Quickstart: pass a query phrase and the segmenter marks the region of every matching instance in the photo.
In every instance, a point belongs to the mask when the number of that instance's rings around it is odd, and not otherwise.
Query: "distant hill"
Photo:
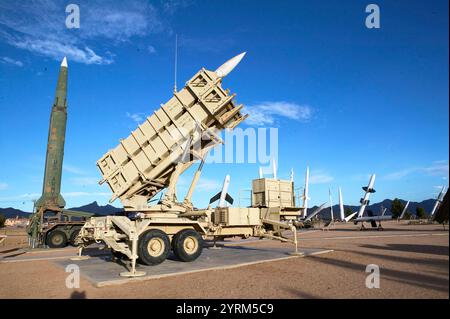
[[[75,210],[92,213],[98,215],[103,215],[101,216],[109,215],[113,215],[118,212],[123,211],[123,208],[118,208],[108,204],[103,206],[100,205],[95,201],[91,203],[83,206],[70,208],[70,210]]]
[[[108,204],[103,206],[100,205],[96,201],[83,206],[70,208],[68,209],[93,213],[94,214],[103,216],[108,215],[113,215],[124,210],[122,208],[118,208]],[[428,215],[432,210],[436,199],[428,199],[421,202],[409,202],[408,211],[411,215],[415,215],[416,207],[423,207]],[[381,211],[381,207],[387,208],[387,215],[391,215],[390,209],[392,204],[392,200],[386,199],[381,202],[370,205],[365,210],[372,210],[375,215],[378,215]],[[13,218],[17,216],[22,217],[28,217],[30,213],[22,211],[21,210],[9,207],[10,208],[0,208],[0,214],[4,214],[6,218]],[[329,208],[326,208],[319,214],[322,219],[328,219],[330,216],[330,212]],[[334,216],[338,218],[339,212],[339,205],[334,205],[333,208]],[[359,208],[359,206],[344,205],[344,210],[348,208],[352,209],[355,213]],[[308,209],[309,213],[315,210],[317,206]],[[404,205],[407,201],[400,200]]]
[[[6,208],[0,208],[0,214],[4,215],[7,218],[14,218],[17,216],[20,218],[25,218],[29,217],[31,213],[22,211],[22,210],[17,209],[10,207]]]
[[[108,204],[103,206],[100,205],[95,201],[91,203],[83,206],[78,207],[68,208],[71,210],[75,210],[92,213],[98,215],[112,215],[118,212],[123,211],[123,209],[114,207],[114,206]],[[0,214],[3,214],[7,218],[15,218],[16,216],[23,217],[29,217],[31,213],[20,210],[13,208],[10,207],[6,208],[0,208]]]
[[[421,202],[410,202],[407,211],[412,215],[416,215],[416,207],[423,207],[427,215],[431,213],[436,200],[434,199],[428,199]],[[370,210],[376,215],[381,214],[382,208],[387,208],[386,215],[392,215],[391,212],[392,199],[386,199],[381,202],[370,205],[366,208],[365,212]],[[320,214],[319,212],[320,217],[324,219],[330,219],[330,208],[325,208]],[[357,212],[359,209],[359,205],[351,206],[353,205],[344,205],[344,210],[350,208],[353,212]],[[333,205],[333,212],[335,218],[339,216],[339,205]],[[318,206],[313,206],[315,207],[310,208],[308,213],[313,212]],[[404,206],[407,201],[400,199],[400,200]]]

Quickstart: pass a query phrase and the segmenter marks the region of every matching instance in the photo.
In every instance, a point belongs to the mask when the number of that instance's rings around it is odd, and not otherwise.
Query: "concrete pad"
[[[49,249],[41,251],[20,249],[9,253],[4,255],[0,255],[0,264],[3,263],[30,262],[35,261],[49,260],[66,259],[73,258],[78,256],[76,249],[70,248],[65,248],[63,249]],[[110,254],[109,250],[100,250],[97,248],[93,248],[89,247],[84,250],[84,255],[93,256],[105,255],[109,256]]]
[[[303,257],[321,254],[331,252],[332,250],[305,248],[299,249],[300,255],[290,255],[292,252],[292,247],[280,248],[261,248],[238,246],[232,246],[223,246],[222,249],[217,250],[205,248],[199,258],[192,262],[183,262],[179,261],[171,254],[168,259],[159,265],[153,266],[138,265],[137,270],[146,272],[146,275],[141,277],[129,278],[120,277],[119,274],[129,268],[129,262],[113,262],[110,256],[94,256],[90,259],[81,261],[61,260],[56,260],[53,262],[65,268],[69,264],[75,264],[79,265],[81,275],[98,287],[123,284],[131,282],[141,281],[211,270],[228,269],[272,261]]]

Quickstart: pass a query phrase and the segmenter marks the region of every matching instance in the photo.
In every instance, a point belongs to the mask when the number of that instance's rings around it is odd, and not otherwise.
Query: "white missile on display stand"
[[[303,196],[303,213],[302,218],[306,218],[307,214],[308,205],[309,195],[309,166],[307,166],[306,171],[305,180],[305,184]]]
[[[305,223],[307,221],[309,221],[319,213],[323,210],[326,204],[326,202],[322,204],[315,210],[315,211],[304,219]]]
[[[277,171],[276,162],[274,158],[272,161],[273,177],[273,179],[277,179]]]
[[[230,182],[230,175],[227,174],[224,180],[222,189],[219,201],[219,207],[225,207],[225,202],[228,189]]]
[[[349,222],[357,213],[358,212],[353,212],[353,213],[346,217],[345,217],[344,221],[345,219],[345,222]]]
[[[404,207],[400,216],[399,219],[403,219],[408,207],[410,203],[410,201],[407,201],[407,202]]]
[[[228,193],[228,190],[230,182],[230,175],[226,175],[226,176],[223,183],[222,190],[211,198],[209,204],[211,204],[216,201],[219,200],[218,207],[226,207],[226,202],[233,204],[234,200]]]
[[[436,199],[436,201],[431,213],[430,212],[430,217],[432,217],[436,211],[443,200],[444,193],[445,187],[444,185],[441,190]]]
[[[364,197],[361,200],[361,205],[359,209],[357,217],[359,218],[362,217],[363,213],[364,213],[365,209],[369,203],[369,198],[371,193],[375,193],[375,191],[373,188],[375,180],[376,175],[375,174],[371,175],[370,180],[368,186],[362,188],[365,192],[365,193]]]
[[[333,205],[332,200],[331,190],[329,187],[329,195],[330,209],[330,213],[331,221],[335,220],[334,219]]]
[[[342,193],[340,186],[339,188],[339,205],[340,215],[340,219],[341,221],[345,221],[345,214],[343,202]]]

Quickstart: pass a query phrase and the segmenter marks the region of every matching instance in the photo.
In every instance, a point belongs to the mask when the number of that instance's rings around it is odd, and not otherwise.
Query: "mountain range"
[[[68,209],[93,213],[93,214],[102,216],[115,214],[123,210],[122,208],[118,208],[108,204],[102,206],[95,201],[91,203],[83,206],[70,208]],[[423,207],[428,215],[432,211],[435,201],[434,199],[428,199],[421,202],[410,202],[409,206],[407,211],[412,215],[415,215],[416,209],[418,207]],[[29,217],[31,212],[25,212],[21,210],[9,207],[7,208],[0,208],[0,214],[3,214],[6,218],[23,217]],[[366,210],[371,210],[376,215],[380,214],[382,207],[387,208],[386,214],[390,215],[390,209],[392,204],[392,200],[386,199],[381,202],[369,205]],[[330,215],[330,208],[325,208],[319,215],[326,220]],[[348,208],[355,212],[359,209],[359,206],[344,205],[344,210]],[[339,205],[334,205],[333,210],[335,218],[339,216]],[[313,212],[318,206],[314,206],[309,209],[308,213]],[[400,200],[404,206],[407,201]]]
[[[423,207],[427,215],[430,214],[436,201],[435,199],[429,199],[419,202],[415,202],[411,201],[406,211],[411,215],[416,215],[416,207]],[[374,215],[380,215],[383,209],[387,208],[385,215],[392,215],[391,213],[392,199],[386,199],[382,201],[368,206],[365,211],[365,216],[368,210],[372,211]],[[318,214],[321,218],[326,219],[330,219],[330,211],[329,207],[324,209]],[[353,205],[344,205],[344,211],[350,208],[353,212],[357,212],[359,209],[359,205],[351,206]],[[333,205],[333,213],[335,218],[339,218],[339,205]],[[308,214],[314,211],[318,206],[314,206],[308,210]],[[400,199],[400,202],[405,205],[407,201]]]
[[[103,216],[108,215],[112,215],[123,210],[124,209],[118,208],[108,204],[102,206],[95,201],[91,203],[83,206],[68,208],[71,210],[87,212]],[[0,214],[3,214],[7,218],[13,218],[17,216],[22,218],[23,217],[29,217],[31,213],[20,210],[13,208],[9,207],[7,208],[0,208]]]

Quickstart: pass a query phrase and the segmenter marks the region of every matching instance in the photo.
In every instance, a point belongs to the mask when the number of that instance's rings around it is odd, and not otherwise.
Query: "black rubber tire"
[[[46,244],[51,248],[62,248],[67,246],[67,238],[66,234],[62,231],[56,229],[47,234],[46,239]]]
[[[166,233],[160,230],[156,229],[152,229],[143,233],[140,237],[138,243],[138,248],[139,262],[146,265],[156,265],[161,263],[168,257],[170,250],[170,242],[169,238]],[[161,253],[157,255],[151,255],[148,249],[149,244],[151,240],[156,240],[160,244],[161,248]]]
[[[75,229],[75,231],[74,229],[70,235],[69,241],[70,245],[75,247],[76,246],[78,245],[75,245],[75,240],[78,235],[80,231],[80,229]]]
[[[192,229],[184,229],[177,233],[173,238],[172,243],[173,251],[175,255],[180,261],[187,262],[193,261],[201,255],[203,247],[203,239],[199,233]],[[189,253],[185,248],[185,240],[190,239],[196,241],[196,250]]]

